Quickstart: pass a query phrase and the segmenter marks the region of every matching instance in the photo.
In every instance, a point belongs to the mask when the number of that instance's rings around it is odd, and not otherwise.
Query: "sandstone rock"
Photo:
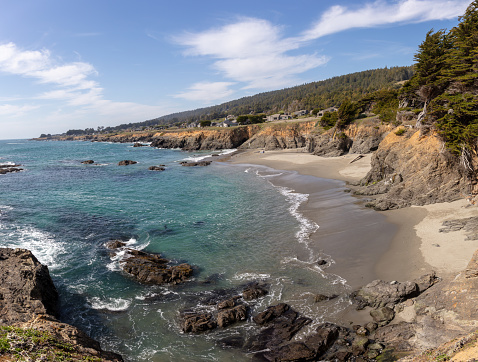
[[[393,305],[409,298],[417,296],[419,292],[419,289],[416,283],[410,282],[405,282],[401,283],[397,282],[392,284],[381,280],[375,280],[362,288],[352,296],[358,303],[358,308],[361,309],[368,305],[374,308],[383,307],[389,305]]]
[[[387,307],[381,307],[374,310],[371,310],[370,313],[375,323],[376,323],[380,326],[383,326],[389,323],[394,319],[395,315],[395,313],[391,308]]]
[[[436,272],[433,271],[433,272],[423,275],[420,277],[414,280],[414,281],[417,285],[418,289],[418,291],[420,294],[441,280],[436,276]]]
[[[478,277],[478,250],[474,252],[474,253],[465,270],[465,277],[468,278],[474,278]]]
[[[137,161],[127,160],[123,160],[118,163],[119,166],[125,166],[135,164],[137,163]]]

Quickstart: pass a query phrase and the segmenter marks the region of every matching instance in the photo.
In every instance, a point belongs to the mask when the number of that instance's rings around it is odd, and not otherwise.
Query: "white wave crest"
[[[256,280],[260,279],[261,280],[269,279],[271,277],[270,274],[262,273],[237,273],[231,278],[234,280]]]
[[[131,304],[131,300],[127,299],[119,298],[110,298],[102,299],[98,297],[91,297],[93,298],[88,298],[88,302],[93,309],[102,310],[107,310],[115,312],[127,310]]]

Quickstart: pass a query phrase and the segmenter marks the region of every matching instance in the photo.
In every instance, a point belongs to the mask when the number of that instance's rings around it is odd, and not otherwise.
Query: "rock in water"
[[[57,316],[57,307],[58,293],[50,277],[48,267],[41,264],[29,250],[23,249],[16,249],[2,248],[0,251],[0,325],[9,325],[20,322],[27,322],[37,315],[44,314],[48,314],[53,316]]]
[[[94,164],[94,160],[86,160],[84,161],[80,162],[83,164]]]
[[[164,167],[160,166],[151,166],[147,169],[153,171],[164,171],[165,169]]]
[[[137,163],[137,161],[127,160],[123,160],[118,163],[118,166],[125,166],[135,164]]]
[[[171,261],[162,257],[158,254],[149,253],[125,247],[126,243],[116,240],[111,240],[104,245],[109,249],[115,250],[120,248],[126,251],[126,258],[120,263],[123,270],[137,279],[140,283],[149,284],[177,284],[183,282],[187,279],[192,276],[193,272],[191,265],[185,263],[177,265],[170,265]]]

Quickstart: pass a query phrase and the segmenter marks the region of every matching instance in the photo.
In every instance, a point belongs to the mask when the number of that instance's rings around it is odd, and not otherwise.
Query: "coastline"
[[[381,212],[369,211],[384,218],[378,221],[384,224],[383,232],[391,234],[388,241],[381,240],[388,245],[378,245],[371,240],[364,240],[364,238],[374,238],[374,234],[365,236],[362,228],[353,245],[349,245],[348,254],[356,254],[363,246],[370,249],[369,257],[360,264],[354,263],[332,254],[331,256],[337,262],[326,271],[353,276],[348,278],[344,276],[351,288],[357,288],[375,279],[404,281],[416,278],[433,270],[441,277],[447,277],[455,275],[464,269],[478,246],[478,241],[465,241],[464,231],[445,233],[438,232],[445,220],[464,218],[477,214],[476,207],[467,207],[467,200],[459,200],[454,202],[428,205],[420,207],[415,206]],[[238,153],[230,157],[229,162],[235,164],[244,164],[266,166],[274,169],[295,172],[301,175],[348,182],[356,182],[365,176],[370,168],[371,153],[351,164],[358,155],[350,154],[338,157],[323,157],[310,154],[299,150],[269,151],[252,150]],[[317,208],[312,199],[302,207],[304,215],[320,225],[320,217],[325,217],[314,212]],[[305,190],[303,185],[293,183],[287,186],[300,192],[311,193],[315,189],[312,184]],[[347,222],[349,228],[351,222],[356,228],[361,223],[354,220]],[[372,269],[368,263],[373,263]],[[350,264],[343,265],[344,261]]]

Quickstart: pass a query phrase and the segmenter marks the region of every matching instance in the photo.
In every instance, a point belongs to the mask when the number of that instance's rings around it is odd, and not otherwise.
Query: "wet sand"
[[[336,263],[326,270],[343,276],[352,288],[357,288],[375,279],[406,281],[413,279],[434,269],[440,276],[449,276],[463,270],[478,246],[478,241],[465,241],[464,232],[440,233],[439,230],[444,220],[456,219],[478,215],[477,206],[469,207],[466,200],[416,207],[411,207],[383,212],[377,212],[365,208],[357,197],[353,203],[345,197],[338,197],[337,191],[345,194],[346,186],[344,182],[353,182],[362,179],[370,169],[371,154],[351,163],[358,155],[349,154],[341,157],[326,157],[315,156],[300,150],[268,151],[249,150],[232,156],[230,162],[237,164],[263,165],[278,170],[295,171],[298,175],[314,176],[310,178],[291,177],[282,181],[285,186],[310,195],[307,204],[300,207],[304,215],[323,227],[311,236],[311,244],[320,247],[322,252],[331,256]],[[320,183],[314,182],[314,177],[326,178],[330,182],[342,181],[335,184],[335,194],[330,191],[328,198],[317,185],[323,185],[324,179]]]

